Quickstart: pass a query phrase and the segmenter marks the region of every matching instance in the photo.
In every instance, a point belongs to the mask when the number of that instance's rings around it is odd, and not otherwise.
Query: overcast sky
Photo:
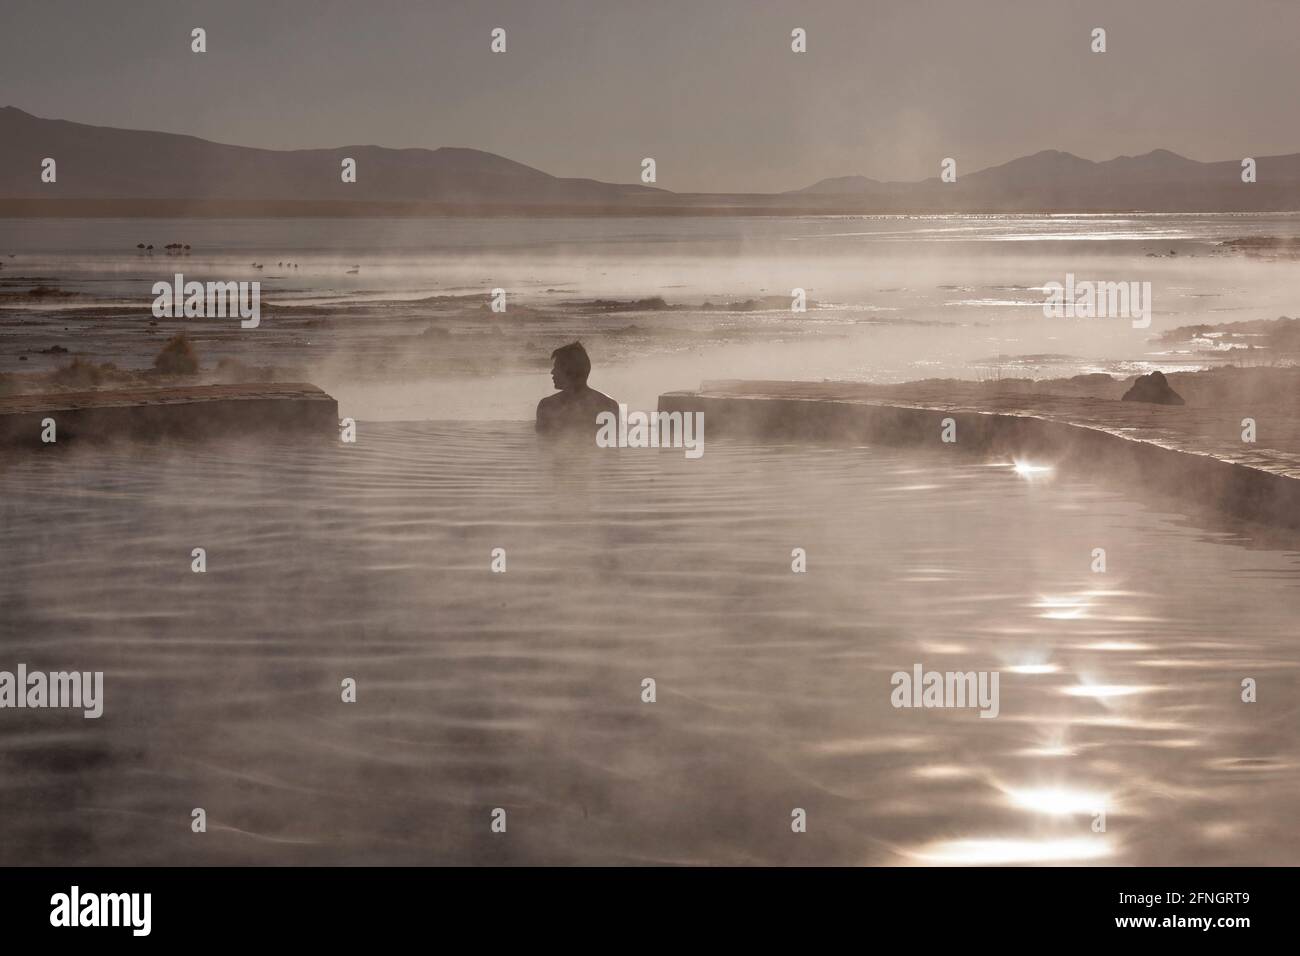
[[[1163,147],[1205,161],[1300,151],[1300,0],[535,0],[0,0],[0,102],[44,116],[95,124],[186,133],[224,142],[273,148],[374,144],[399,147],[466,146],[489,150],[558,175],[636,182],[643,156],[656,158],[659,186],[680,191],[776,191],[803,187],[828,176],[860,174],[882,179],[926,179],[951,155],[964,173],[1050,147],[1098,160]],[[190,29],[207,28],[208,53],[190,53]],[[1106,28],[1108,52],[1090,53],[1090,31]],[[808,53],[791,53],[790,31],[807,29]],[[507,53],[490,53],[490,30],[507,30]]]

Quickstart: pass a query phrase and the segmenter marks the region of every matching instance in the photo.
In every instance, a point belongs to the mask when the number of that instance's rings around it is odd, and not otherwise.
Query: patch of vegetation
[[[160,373],[167,375],[193,375],[199,371],[199,360],[191,342],[183,332],[170,338],[155,358],[152,366]]]
[[[81,389],[96,388],[117,375],[119,369],[112,363],[92,363],[76,357],[68,365],[49,373],[49,381],[57,387]]]

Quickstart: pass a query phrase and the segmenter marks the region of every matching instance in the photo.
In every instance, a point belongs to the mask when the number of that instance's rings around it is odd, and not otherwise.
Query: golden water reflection
[[[947,840],[927,845],[916,850],[908,851],[906,855],[919,862],[936,865],[982,865],[1050,863],[1072,863],[1103,860],[1114,853],[1112,842],[1104,837],[1070,837],[1041,839],[1005,838],[986,838]]]

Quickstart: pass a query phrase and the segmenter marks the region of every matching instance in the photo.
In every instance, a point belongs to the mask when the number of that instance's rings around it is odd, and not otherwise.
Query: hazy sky
[[[1300,0],[530,0],[0,0],[0,102],[44,116],[96,124],[179,132],[231,143],[276,148],[372,144],[406,147],[471,146],[501,154],[558,175],[636,182],[643,156],[656,158],[659,186],[682,191],[775,191],[803,187],[827,176],[861,174],[888,180],[936,176],[940,159],[952,155],[963,173],[1051,147],[1099,160],[1164,147],[1201,160],[1220,160],[1300,151]],[[190,29],[208,30],[208,53],[190,53]],[[1108,31],[1108,53],[1089,52],[1091,28]],[[507,29],[507,53],[490,53],[490,30]],[[808,53],[790,52],[790,31],[807,29]]]

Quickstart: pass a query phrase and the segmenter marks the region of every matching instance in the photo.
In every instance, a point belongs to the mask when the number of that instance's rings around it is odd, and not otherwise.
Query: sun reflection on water
[[[1110,839],[1098,835],[1091,837],[1058,838],[1041,840],[985,838],[940,841],[906,853],[909,857],[925,864],[942,865],[975,865],[1074,862],[1103,859],[1114,853]]]
[[[1107,793],[1064,787],[1012,788],[999,786],[1011,804],[1017,807],[1052,816],[1063,816],[1084,813],[1097,813],[1107,809],[1111,798]]]
[[[1021,477],[1030,480],[1043,477],[1051,474],[1054,470],[1051,466],[1033,464],[1027,461],[1018,459],[1014,462],[1013,469],[1016,474]]]
[[[1136,695],[1150,692],[1159,689],[1151,686],[1110,684],[1092,684],[1085,683],[1074,686],[1062,688],[1061,692],[1066,695],[1076,697],[1090,697],[1098,699],[1106,699]]]

